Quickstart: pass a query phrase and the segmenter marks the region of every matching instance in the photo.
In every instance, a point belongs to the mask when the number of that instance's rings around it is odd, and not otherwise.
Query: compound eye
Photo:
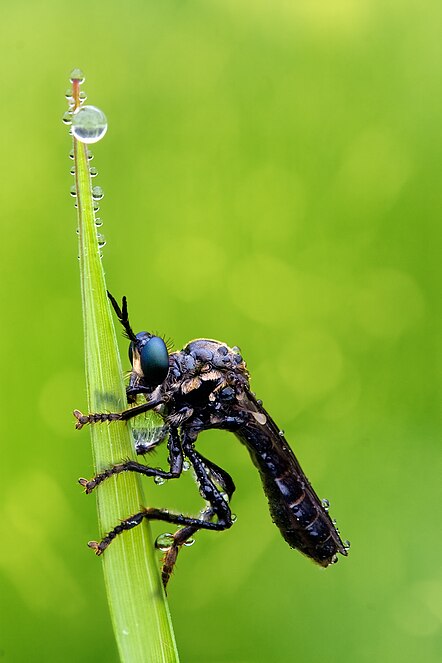
[[[169,368],[169,357],[166,345],[163,339],[153,335],[142,347],[140,353],[140,361],[145,383],[148,386],[156,386],[162,383],[167,376]]]

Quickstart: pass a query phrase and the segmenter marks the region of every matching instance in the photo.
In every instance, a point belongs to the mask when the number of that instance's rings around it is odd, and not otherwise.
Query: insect
[[[197,518],[162,509],[146,507],[122,521],[99,541],[88,543],[100,556],[117,535],[138,525],[145,519],[164,521],[181,527],[171,538],[163,559],[162,580],[166,587],[181,547],[200,529],[223,530],[232,527],[233,520],[229,504],[235,489],[234,482],[227,472],[200,454],[195,448],[199,433],[209,429],[221,429],[233,432],[247,448],[254,464],[258,469],[267,498],[272,519],[288,544],[324,567],[337,561],[337,553],[347,556],[349,543],[343,542],[327,511],[327,500],[321,502],[304,473],[282,432],[250,390],[249,377],[245,362],[238,350],[216,340],[202,339],[191,341],[180,351],[169,354],[164,340],[147,332],[134,333],[129,322],[127,300],[123,297],[122,308],[109,292],[109,298],[130,342],[129,355],[132,366],[127,393],[129,407],[124,412],[84,414],[75,409],[76,428],[81,429],[84,425],[130,419],[151,409],[161,415],[164,424],[156,438],[147,446],[141,438],[136,444],[136,453],[145,454],[167,438],[169,470],[164,471],[130,460],[111,466],[90,480],[79,479],[88,494],[111,476],[130,471],[163,479],[174,479],[180,476],[185,458],[193,467],[200,492],[208,505]],[[137,396],[142,396],[146,401],[136,405]]]

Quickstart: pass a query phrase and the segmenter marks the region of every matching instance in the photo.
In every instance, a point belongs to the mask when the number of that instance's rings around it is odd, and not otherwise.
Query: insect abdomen
[[[336,561],[337,552],[347,556],[347,550],[328,514],[309,482],[283,435],[279,432],[273,421],[267,416],[267,422],[263,425],[251,423],[243,427],[235,433],[247,447],[254,463],[259,470],[264,490],[268,499],[271,516],[287,543],[309,557],[322,566],[327,566]]]

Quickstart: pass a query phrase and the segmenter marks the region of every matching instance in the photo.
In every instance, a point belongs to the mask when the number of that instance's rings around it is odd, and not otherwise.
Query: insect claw
[[[85,488],[85,492],[86,494],[90,494],[92,491],[89,486],[89,482],[90,483],[87,479],[83,478],[79,478],[78,481],[79,484]]]
[[[75,426],[77,430],[81,430],[90,420],[88,416],[83,414],[82,412],[76,409],[72,412],[77,420],[77,422]]]
[[[88,547],[94,550],[96,555],[99,556],[101,555],[103,551],[102,550],[100,547],[99,543],[96,541],[89,541],[87,545],[88,545]]]

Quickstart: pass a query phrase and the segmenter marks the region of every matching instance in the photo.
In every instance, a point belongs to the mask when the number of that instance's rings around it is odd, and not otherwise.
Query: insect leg
[[[130,408],[119,413],[91,413],[86,415],[75,409],[73,413],[77,421],[75,428],[79,430],[82,429],[84,425],[97,423],[117,421],[126,421],[140,414],[150,410],[164,403],[164,400],[160,399],[155,399],[134,407]]]
[[[182,530],[177,533],[177,544],[172,546],[175,550],[170,554],[165,572],[165,577],[169,578],[180,546],[195,532],[200,529],[204,529],[220,531],[231,527],[232,523],[230,508],[221,493],[215,486],[207,472],[203,459],[193,448],[193,443],[196,438],[197,433],[193,433],[191,437],[185,432],[186,444],[183,436],[183,449],[194,468],[200,488],[201,495],[208,501],[211,507],[204,518],[195,518],[179,514],[175,514],[163,509],[149,508],[144,508],[123,521],[112,530],[99,542],[92,541],[88,545],[95,550],[97,555],[101,555],[117,535],[138,525],[145,519],[150,520],[158,520],[183,526],[187,531]],[[218,518],[216,522],[210,520],[215,514]]]
[[[202,496],[211,504],[204,512],[203,522],[209,522],[213,516],[218,515],[218,524],[225,523],[223,529],[230,527],[232,523],[230,509],[225,499],[215,486],[213,482],[213,478],[227,494],[229,501],[235,489],[233,481],[228,473],[214,463],[206,459],[192,448],[196,437],[195,433],[190,436],[186,431],[183,436],[183,446],[186,450],[185,452],[194,467]],[[173,542],[163,558],[162,578],[165,589],[172,573],[179,552],[184,543],[200,529],[205,528],[202,522],[198,525],[185,527],[177,531],[173,536]]]
[[[102,482],[112,476],[128,471],[136,472],[148,476],[157,476],[166,479],[170,479],[177,478],[181,475],[183,463],[183,456],[179,434],[177,427],[171,427],[169,431],[168,447],[169,451],[168,461],[169,463],[169,470],[165,471],[158,468],[153,468],[131,460],[116,464],[104,470],[88,481],[87,479],[79,478],[79,483],[85,488],[85,492],[89,494]]]
[[[213,522],[178,514],[171,513],[166,510],[154,508],[143,508],[142,510],[123,520],[107,534],[103,538],[100,542],[92,541],[88,544],[90,548],[94,549],[97,555],[101,555],[110,544],[116,536],[124,531],[132,529],[142,523],[143,519],[152,520],[157,520],[179,525],[196,527],[196,529],[221,530],[231,527],[232,521],[230,516],[228,521],[224,521],[219,518],[217,522]]]
[[[236,488],[232,478],[227,472],[213,462],[204,457],[200,454],[198,454],[200,458],[203,462],[206,467],[209,471],[210,476],[220,485],[223,490],[228,495],[229,502]]]
[[[162,561],[162,566],[161,573],[164,589],[166,589],[169,580],[172,574],[177,558],[179,552],[182,546],[186,544],[193,535],[201,529],[199,526],[188,526],[180,529],[173,535],[173,542],[169,549],[166,551]],[[204,520],[210,521],[214,514],[212,508],[208,507],[205,511],[203,516]]]

